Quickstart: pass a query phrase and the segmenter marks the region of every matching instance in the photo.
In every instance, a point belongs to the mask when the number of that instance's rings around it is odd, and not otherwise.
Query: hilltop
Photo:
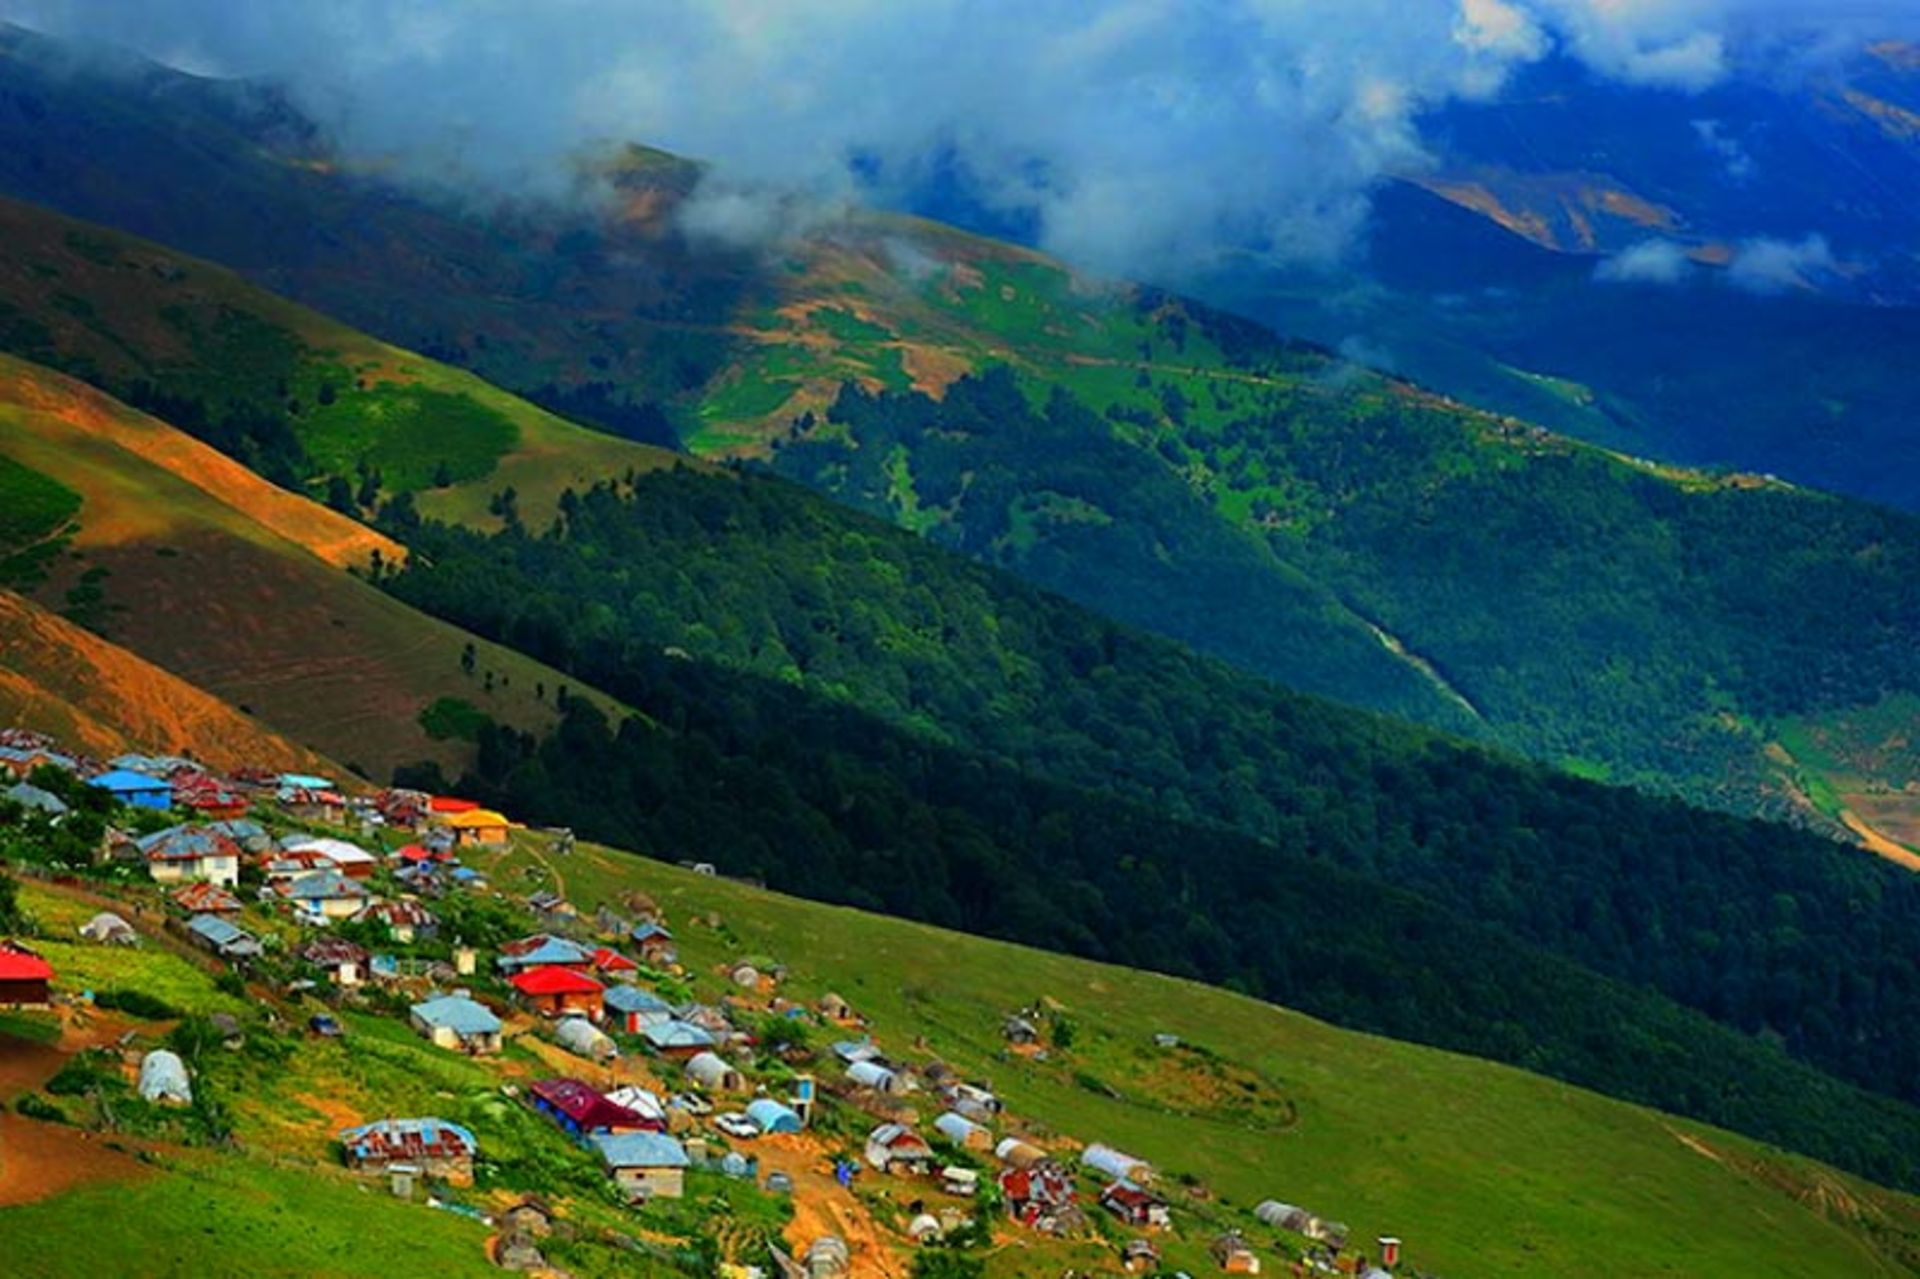
[[[1077,1177],[1092,1231],[1056,1242],[918,1182],[864,1170],[849,1193],[827,1174],[880,1118],[913,1113],[924,1132],[941,1103],[932,1081],[898,1102],[847,1086],[829,1040],[868,1037],[889,1059],[988,1085],[1007,1108],[991,1126],[1035,1140],[1070,1166],[1083,1142],[1106,1141],[1152,1162],[1175,1224],[1155,1238],[1167,1265],[1203,1273],[1214,1234],[1239,1228],[1272,1267],[1309,1250],[1308,1240],[1254,1220],[1253,1204],[1276,1197],[1346,1222],[1360,1252],[1391,1230],[1424,1273],[1914,1274],[1920,1203],[1733,1135],[1465,1057],[1354,1034],[1239,995],[795,899],[587,844],[522,830],[504,847],[462,847],[457,857],[493,887],[401,885],[384,866],[367,883],[379,894],[414,893],[443,923],[438,939],[404,944],[354,924],[334,928],[385,953],[445,964],[454,927],[492,959],[506,940],[542,929],[627,948],[633,918],[667,924],[678,954],[650,958],[637,981],[677,1002],[703,1003],[764,1038],[730,1053],[757,1088],[784,1097],[796,1069],[821,1081],[821,1106],[808,1135],[735,1139],[690,1113],[673,1119],[675,1134],[757,1159],[754,1182],[696,1168],[685,1199],[623,1207],[584,1153],[525,1103],[528,1081],[555,1073],[670,1092],[687,1088],[677,1067],[620,1033],[626,1053],[612,1066],[575,1056],[553,1043],[550,1024],[515,1008],[489,961],[460,982],[507,1013],[504,1052],[475,1058],[424,1044],[406,1025],[406,1008],[431,990],[419,976],[344,987],[296,955],[320,931],[265,903],[238,917],[268,948],[236,972],[178,939],[153,888],[110,872],[81,884],[28,880],[19,893],[62,1000],[52,1014],[0,1013],[0,1092],[9,1163],[0,1166],[0,1238],[31,1274],[131,1265],[170,1275],[215,1267],[376,1275],[391,1263],[379,1241],[403,1239],[415,1260],[453,1274],[484,1273],[490,1229],[474,1222],[533,1192],[570,1225],[535,1242],[574,1275],[712,1273],[713,1257],[766,1265],[765,1240],[799,1250],[827,1231],[853,1243],[857,1275],[909,1273],[908,1200],[960,1208],[987,1221],[991,1246],[971,1253],[995,1279],[1110,1267],[1125,1232],[1090,1202],[1104,1181]],[[476,1184],[434,1185],[446,1213],[397,1199],[340,1168],[339,1131],[376,1117],[434,1115],[464,1125],[480,1142]],[[132,1100],[119,1065],[164,1042],[183,1049],[190,1066],[194,1105],[174,1111]],[[72,930],[105,907],[122,911],[146,938],[135,951],[74,941]],[[1012,1011],[1033,1008],[1046,1051],[1010,1050],[1001,1030]],[[261,804],[255,813],[277,831],[325,830]],[[299,1032],[315,1012],[334,1015],[346,1033],[332,1039]],[[224,1050],[207,1017],[236,1017],[242,1047]],[[940,1158],[996,1173],[995,1160],[942,1145]],[[832,993],[851,1006],[839,1025],[812,1010]],[[731,973],[746,958],[771,976],[745,988]],[[776,1169],[791,1177],[790,1193],[755,1185]],[[90,1144],[48,1117],[105,1131]],[[807,1057],[775,1054],[769,1025]],[[21,1184],[22,1171],[58,1168],[60,1177]],[[73,999],[79,986],[101,993],[97,1007]],[[394,830],[382,847],[420,836]]]

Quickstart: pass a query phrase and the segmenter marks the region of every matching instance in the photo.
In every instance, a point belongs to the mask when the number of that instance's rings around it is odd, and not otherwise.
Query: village
[[[778,957],[744,951],[701,967],[683,962],[676,926],[725,932],[719,919],[675,921],[642,892],[589,903],[569,900],[559,869],[574,847],[570,831],[533,831],[471,800],[261,768],[221,775],[186,757],[82,758],[39,733],[0,728],[0,846],[20,882],[73,903],[80,942],[104,948],[167,948],[205,966],[295,1052],[354,1034],[349,1024],[370,1015],[442,1053],[500,1070],[499,1097],[543,1134],[520,1165],[557,1168],[553,1183],[503,1174],[479,1122],[415,1111],[361,1116],[326,1133],[321,1153],[395,1198],[485,1221],[488,1257],[504,1270],[565,1275],[568,1243],[585,1229],[684,1262],[667,1241],[709,1238],[713,1273],[791,1278],[982,1274],[977,1258],[996,1258],[993,1274],[1188,1274],[1199,1257],[1217,1274],[1418,1275],[1391,1235],[1356,1243],[1345,1225],[1275,1197],[1235,1211],[1091,1133],[1071,1135],[1005,1104],[989,1079],[951,1067],[925,1035],[908,1044],[881,1043],[856,1004],[830,989],[803,1000]],[[184,1022],[167,1038],[130,1031],[77,1057],[102,1079],[91,1095],[125,1086],[146,1106],[199,1115],[211,1085],[178,1048]],[[63,977],[31,935],[0,936],[0,1010],[45,1010],[71,1024],[108,1007],[177,1022],[157,996],[81,989]],[[988,1027],[1005,1062],[1044,1062],[1069,1048],[1072,1025],[1042,996]],[[73,1122],[60,1106],[56,1079],[12,1102],[22,1117]],[[539,847],[539,882],[496,882],[503,852]],[[236,1014],[216,1013],[194,1031],[238,1051],[250,1033]],[[726,1202],[721,1221],[690,1219],[681,1204]],[[752,1195],[753,1210],[701,1188],[715,1185]],[[1165,1033],[1150,1048],[1172,1054],[1184,1046]]]

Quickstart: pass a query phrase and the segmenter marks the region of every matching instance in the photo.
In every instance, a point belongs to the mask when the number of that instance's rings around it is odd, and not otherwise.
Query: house
[[[0,798],[19,805],[32,812],[38,812],[51,817],[63,816],[70,811],[69,806],[53,793],[26,782],[20,782],[0,793]]]
[[[176,805],[193,813],[196,817],[207,820],[232,820],[244,817],[249,807],[249,802],[245,796],[204,774],[197,774],[184,780],[175,780],[173,784],[173,798]]]
[[[110,793],[116,801],[129,806],[166,811],[172,808],[172,785],[165,780],[125,769],[114,769],[89,779],[89,784]]]
[[[130,923],[120,916],[111,912],[100,912],[79,928],[80,935],[85,939],[97,944],[130,946],[139,944],[139,936]]]
[[[1080,1165],[1112,1180],[1144,1184],[1151,1183],[1154,1174],[1150,1165],[1144,1161],[1100,1143],[1091,1143],[1082,1151]]]
[[[385,900],[371,903],[357,916],[360,920],[385,928],[390,940],[403,945],[433,939],[438,933],[438,920],[426,907],[413,900]]]
[[[41,767],[51,767],[75,773],[80,769],[77,760],[53,750],[48,743],[29,744],[0,746],[0,769],[16,778],[25,779]]]
[[[345,797],[329,787],[306,787],[283,784],[276,789],[275,802],[286,812],[297,819],[337,826],[345,821],[347,807]]]
[[[606,979],[625,981],[632,980],[638,976],[639,967],[635,962],[619,952],[607,947],[599,947],[590,952],[590,970],[596,975]]]
[[[884,1055],[876,1044],[870,1039],[837,1041],[831,1045],[831,1051],[842,1061],[850,1065],[855,1063],[870,1062],[885,1065]]]
[[[631,985],[615,984],[606,988],[602,1001],[615,1030],[628,1034],[641,1035],[648,1026],[674,1020],[671,1005],[653,993]]]
[[[1142,1238],[1134,1238],[1123,1245],[1120,1256],[1123,1270],[1129,1274],[1144,1274],[1156,1272],[1162,1263],[1159,1249],[1149,1240]]]
[[[503,1233],[513,1234],[517,1233],[539,1238],[551,1234],[556,1218],[554,1211],[548,1203],[537,1196],[528,1195],[497,1215],[497,1222]]]
[[[415,1030],[437,1046],[478,1055],[496,1053],[501,1049],[501,1022],[489,1009],[468,997],[456,993],[411,1006],[410,1019]]]
[[[701,1027],[677,1020],[667,1020],[644,1025],[642,1033],[649,1047],[663,1057],[683,1061],[703,1051],[711,1050],[716,1046],[713,1036]]]
[[[342,1131],[339,1135],[347,1165],[359,1172],[383,1173],[396,1164],[416,1168],[428,1175],[461,1185],[471,1184],[477,1148],[476,1138],[469,1129],[435,1118],[384,1119]]]
[[[241,849],[233,840],[211,827],[182,824],[134,841],[138,854],[146,863],[150,877],[157,883],[172,884],[197,880],[228,887],[238,884]]]
[[[745,1090],[746,1084],[743,1074],[714,1052],[704,1050],[687,1059],[683,1068],[686,1076],[693,1083],[707,1090],[722,1092],[739,1092]]]
[[[677,948],[671,932],[665,925],[656,921],[646,921],[634,926],[630,938],[641,961],[653,967],[669,967],[678,962]]]
[[[175,889],[170,896],[174,904],[192,915],[206,915],[223,918],[237,917],[244,905],[237,896],[218,885],[204,881],[195,881]]]
[[[345,988],[360,984],[369,973],[369,953],[362,947],[341,938],[321,938],[306,944],[299,952],[301,958],[308,964],[321,970],[334,985]]]
[[[646,1121],[651,1128],[658,1131],[666,1131],[668,1127],[667,1109],[658,1095],[644,1088],[632,1084],[619,1086],[606,1094],[609,1100],[632,1111]]]
[[[23,1007],[43,1006],[50,1003],[50,984],[54,976],[52,966],[32,950],[16,942],[0,940],[0,1006]]]
[[[677,1199],[684,1195],[684,1176],[689,1160],[684,1147],[676,1140],[662,1133],[638,1132],[625,1134],[596,1136],[592,1142],[616,1185],[630,1200]]]
[[[1165,1201],[1130,1182],[1122,1180],[1109,1184],[1101,1193],[1099,1201],[1102,1207],[1124,1222],[1137,1228],[1164,1229],[1171,1225],[1170,1209]]]
[[[278,891],[304,917],[316,923],[324,923],[356,916],[367,904],[370,894],[362,884],[334,870],[319,870],[306,873],[281,883]]]
[[[935,1162],[932,1149],[926,1141],[910,1128],[900,1123],[884,1123],[872,1130],[867,1139],[865,1153],[866,1162],[876,1170],[902,1176],[917,1176],[929,1173]]]
[[[379,861],[371,852],[344,840],[320,837],[301,837],[284,840],[281,847],[289,854],[316,854],[340,874],[358,880],[370,878]]]
[[[1220,1235],[1212,1242],[1209,1252],[1222,1271],[1229,1273],[1259,1274],[1261,1269],[1261,1261],[1242,1235],[1235,1231]]]
[[[997,1096],[986,1088],[962,1082],[952,1082],[941,1089],[942,1095],[951,1109],[965,1117],[983,1123],[989,1122],[1003,1110],[1003,1104]]]
[[[1036,1045],[1040,1039],[1040,1032],[1032,1022],[1023,1017],[1015,1016],[1007,1019],[1003,1026],[1003,1036],[1008,1043],[1017,1046],[1027,1046]]]
[[[565,1132],[583,1142],[597,1135],[634,1133],[658,1130],[658,1122],[614,1102],[589,1085],[577,1079],[560,1077],[537,1080],[527,1086],[526,1094],[533,1109],[549,1118]]]
[[[506,975],[537,967],[557,967],[584,972],[592,967],[591,953],[584,947],[564,937],[542,933],[504,944],[497,960],[497,967]]]
[[[577,1016],[562,1017],[554,1028],[555,1040],[564,1048],[576,1055],[604,1063],[619,1058],[620,1052],[613,1039],[586,1018]]]
[[[947,1111],[934,1120],[934,1128],[956,1147],[971,1150],[991,1150],[994,1144],[992,1133],[988,1129],[953,1111]]]
[[[599,981],[580,972],[557,966],[541,966],[516,973],[509,980],[522,1006],[539,1015],[551,1017],[578,1015],[598,1020],[604,1015],[603,997],[604,988]]]
[[[746,1116],[764,1135],[777,1134],[797,1134],[802,1130],[803,1122],[799,1114],[791,1108],[772,1098],[757,1098],[746,1107]]]
[[[496,847],[506,845],[509,841],[512,824],[502,815],[491,810],[476,808],[468,811],[435,815],[434,820],[437,825],[453,834],[457,847],[479,846],[484,847]]]
[[[1040,1233],[1059,1235],[1070,1233],[1085,1224],[1084,1214],[1078,1208],[1072,1178],[1060,1165],[1049,1159],[1043,1159],[1027,1167],[1011,1167],[998,1176],[1001,1193],[1010,1218]]]
[[[678,1009],[677,1014],[680,1020],[705,1030],[718,1042],[726,1042],[740,1036],[728,1015],[722,1008],[711,1005],[690,1004]]]
[[[244,960],[258,957],[262,952],[261,944],[253,935],[240,928],[227,919],[210,915],[194,915],[187,922],[186,927],[189,939],[222,958],[229,960]]]
[[[978,1194],[979,1173],[975,1170],[957,1166],[949,1166],[942,1169],[940,1174],[943,1193],[959,1197],[972,1197]]]
[[[255,855],[267,852],[272,846],[272,838],[263,826],[251,819],[239,818],[209,822],[208,828],[234,841],[241,849],[243,853]]]
[[[550,890],[542,890],[527,897],[527,906],[542,922],[554,927],[566,927],[579,919],[579,909],[557,892]]]

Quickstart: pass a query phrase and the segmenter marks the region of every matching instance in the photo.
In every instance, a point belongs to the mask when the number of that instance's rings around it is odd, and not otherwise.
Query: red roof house
[[[31,1006],[44,1005],[50,1002],[50,983],[54,975],[51,965],[28,948],[12,941],[0,941],[0,1006]]]
[[[616,977],[638,973],[638,965],[632,960],[609,947],[600,947],[591,952],[591,966],[593,971],[603,975]]]
[[[528,1094],[535,1109],[551,1118],[564,1130],[582,1140],[598,1135],[664,1130],[664,1123],[614,1102],[584,1082],[569,1078],[549,1078],[535,1081],[528,1086]]]
[[[545,965],[515,974],[510,980],[523,1006],[538,1014],[553,1017],[577,1013],[599,1021],[604,1012],[602,983],[582,973],[554,965]]]

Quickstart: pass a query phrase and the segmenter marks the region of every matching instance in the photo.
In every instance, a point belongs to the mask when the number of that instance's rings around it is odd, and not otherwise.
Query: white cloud
[[[1757,165],[1740,140],[1726,133],[1719,121],[1711,119],[1694,119],[1691,124],[1702,146],[1717,158],[1726,177],[1736,183],[1747,183],[1757,175]]]
[[[98,35],[200,69],[280,78],[347,150],[386,159],[388,168],[520,194],[570,195],[569,157],[613,141],[640,140],[712,162],[715,185],[693,218],[713,235],[778,234],[847,200],[895,200],[939,166],[968,175],[975,200],[1033,226],[1042,245],[1096,270],[1175,277],[1251,247],[1275,260],[1319,260],[1343,253],[1364,223],[1374,183],[1425,162],[1417,121],[1431,106],[1494,95],[1516,69],[1561,47],[1604,74],[1675,89],[1696,89],[1729,72],[1741,34],[1823,19],[1783,0],[709,0],[281,0],[255,4],[205,0],[0,0],[0,14],[61,34]],[[1920,26],[1910,0],[1847,0],[1883,24]]]
[[[1634,245],[1602,261],[1595,267],[1595,280],[1608,283],[1673,285],[1685,280],[1692,270],[1692,265],[1682,246],[1666,240],[1650,239]]]
[[[1815,286],[1821,276],[1833,274],[1841,266],[1825,237],[1811,233],[1796,241],[1773,238],[1759,238],[1743,242],[1737,249],[1728,266],[1728,280],[1737,287],[1759,294],[1771,294]]]

